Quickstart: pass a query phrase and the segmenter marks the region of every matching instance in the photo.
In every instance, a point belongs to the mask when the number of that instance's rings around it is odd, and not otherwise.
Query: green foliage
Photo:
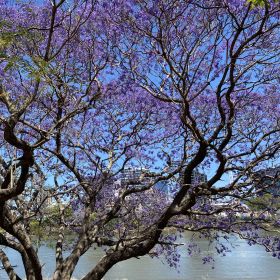
[[[250,208],[252,210],[258,211],[265,210],[269,207],[272,208],[280,208],[280,197],[276,198],[272,196],[274,195],[268,194],[264,194],[264,195],[256,197],[251,199],[246,203]]]
[[[13,45],[17,46],[21,44],[19,38],[24,37],[24,39],[32,41],[36,39],[37,40],[44,40],[44,37],[40,36],[40,34],[29,32],[25,28],[17,27],[17,29],[12,31],[8,31],[11,29],[11,24],[3,20],[0,23],[0,62],[5,61],[6,63],[4,68],[4,72],[14,69],[21,69],[25,75],[37,81],[43,77],[47,76],[46,73],[50,72],[49,63],[42,58],[40,58],[36,55],[28,57],[28,58],[21,54],[9,56],[6,51]]]
[[[97,217],[97,213],[95,212],[94,212],[90,214],[90,219],[91,221],[95,221],[96,217]]]
[[[6,49],[11,45],[14,39],[14,33],[5,31],[5,27],[7,24],[3,21],[1,21],[0,24],[0,59],[7,59],[6,53]]]
[[[31,234],[36,236],[38,237],[42,237],[44,232],[44,229],[42,225],[39,221],[35,220],[32,220],[30,223],[30,230]]]
[[[45,238],[46,230],[48,230],[52,233],[55,233],[58,228],[59,228],[61,216],[58,205],[54,205],[49,207],[45,209],[44,217],[41,221],[35,220],[30,221],[29,228],[31,235],[41,238]],[[67,207],[64,211],[65,220],[66,220],[72,217],[73,213],[72,209],[68,208]]]
[[[48,225],[49,224],[56,224],[56,225],[60,223],[61,213],[60,215],[59,206],[57,205],[53,205],[55,206],[51,206],[46,209],[46,217],[44,220],[44,224]],[[68,219],[72,217],[73,213],[72,209],[68,208],[66,208],[64,214],[65,215],[65,219]]]
[[[279,0],[248,0],[247,2],[252,4],[253,7],[257,7],[260,6],[264,7],[266,3],[267,5],[268,3],[268,7],[269,6],[271,2],[279,2]]]
[[[251,0],[247,2],[252,3],[253,6],[264,6],[266,2],[266,0]]]

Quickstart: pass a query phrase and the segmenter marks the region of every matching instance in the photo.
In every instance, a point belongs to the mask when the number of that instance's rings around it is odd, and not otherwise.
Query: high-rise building
[[[277,166],[277,167],[265,169],[258,172],[254,178],[255,182],[254,183],[256,190],[260,190],[259,195],[264,195],[262,194],[268,193],[276,196],[280,196],[280,166]]]
[[[152,174],[148,169],[137,168],[131,167],[127,167],[129,168],[126,168],[120,173],[119,178],[121,185],[125,185],[130,186],[128,185],[135,186],[139,186],[139,187],[149,183],[152,182],[152,178],[147,175]]]
[[[207,177],[206,174],[202,173],[196,169],[194,169],[192,173],[191,183],[197,185],[195,184],[203,183],[207,181]],[[179,174],[179,183],[182,184],[183,184],[184,173],[185,169],[183,168]]]
[[[157,177],[151,176],[148,175],[153,175],[153,172],[152,172],[147,169],[129,167],[123,170],[118,178],[121,184],[122,185],[127,187],[131,186],[136,187],[141,187],[146,186],[154,182],[156,178]],[[160,181],[156,183],[155,184],[152,189],[159,191],[169,197],[170,195],[170,187],[168,182],[166,181]]]
[[[148,175],[153,175],[153,173],[147,169],[136,168],[134,167],[130,167],[124,169],[120,174],[118,179],[119,179],[121,185],[127,187],[131,186],[136,187],[141,187],[146,186],[154,181],[155,177]],[[161,192],[161,193],[165,194],[168,199],[172,198],[172,189],[171,185],[173,185],[168,181],[158,181],[153,187],[153,189]],[[202,183],[207,181],[207,176],[203,173],[202,173],[195,169],[192,175],[192,183],[197,184]],[[184,173],[184,168],[182,168],[181,172],[179,172],[178,176],[176,181],[182,186]],[[176,167],[174,164],[171,166]],[[174,188],[174,183],[172,188]]]
[[[202,183],[207,181],[207,175],[201,172],[197,170],[199,169],[194,169],[192,173],[192,180],[191,178],[192,184],[197,184]],[[182,168],[180,172],[179,173],[178,181],[180,185],[183,184],[184,173],[186,168],[187,163],[182,163],[182,161],[181,161],[175,160],[177,161],[173,161],[171,167],[174,171],[175,168],[179,168],[177,167],[182,166]]]

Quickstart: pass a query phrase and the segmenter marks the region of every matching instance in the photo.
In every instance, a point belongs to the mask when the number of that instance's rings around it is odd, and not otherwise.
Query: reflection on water
[[[103,280],[144,280],[148,279],[161,280],[204,280],[208,279],[217,280],[241,280],[245,279],[264,280],[280,280],[280,260],[274,258],[261,247],[257,246],[250,246],[244,241],[234,237],[233,241],[235,248],[226,257],[216,256],[215,261],[215,269],[211,269],[211,265],[202,265],[201,256],[189,257],[186,248],[181,248],[180,273],[166,265],[161,259],[152,259],[146,256],[139,259],[133,259],[122,262],[114,266],[105,276]],[[81,258],[75,271],[73,277],[79,279],[89,271],[100,258],[103,254],[102,250],[91,250]],[[39,250],[40,258],[43,264],[43,270],[46,277],[50,277],[54,267],[54,249],[43,246]],[[5,249],[9,257],[12,264],[17,264],[16,271],[20,276],[23,276],[23,268],[19,254],[9,249]],[[215,258],[215,253],[206,240],[198,240],[199,245],[204,252],[209,251]],[[3,270],[0,270],[0,280],[9,280]],[[189,237],[187,234],[184,239],[184,243],[188,243]]]

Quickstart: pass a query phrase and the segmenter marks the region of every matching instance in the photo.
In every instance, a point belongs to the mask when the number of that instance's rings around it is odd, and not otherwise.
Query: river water
[[[158,259],[145,256],[138,259],[133,259],[122,262],[116,265],[105,275],[104,280],[204,280],[208,279],[215,280],[241,280],[245,279],[262,280],[280,280],[280,260],[274,258],[260,246],[249,246],[244,240],[234,237],[231,240],[235,247],[226,257],[218,256],[214,248],[211,248],[206,240],[198,240],[198,245],[200,246],[202,254],[211,253],[215,258],[215,268],[212,270],[212,265],[206,264],[202,264],[202,257],[198,255],[191,257],[188,254],[186,248],[183,247],[179,250],[182,256],[180,262],[179,274],[174,268],[170,268],[164,261],[164,259]],[[86,274],[103,255],[103,251],[100,249],[96,250],[91,250],[81,258],[73,275],[77,279],[81,279],[82,276]],[[46,277],[51,276],[54,266],[54,251],[51,247],[41,246],[39,250],[40,259],[44,265],[43,270]],[[20,257],[17,253],[9,249],[5,249],[10,259],[11,263],[18,265],[15,269],[18,274],[23,277],[23,268]],[[0,270],[0,280],[8,280],[8,278],[3,270]],[[182,242],[188,244],[190,236],[186,234]]]

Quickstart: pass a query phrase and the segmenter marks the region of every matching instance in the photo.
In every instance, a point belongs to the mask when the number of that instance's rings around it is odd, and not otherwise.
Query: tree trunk
[[[10,280],[22,280],[15,272],[8,258],[2,249],[1,251],[0,249],[0,258],[3,265],[3,267],[7,273],[9,277]]]

